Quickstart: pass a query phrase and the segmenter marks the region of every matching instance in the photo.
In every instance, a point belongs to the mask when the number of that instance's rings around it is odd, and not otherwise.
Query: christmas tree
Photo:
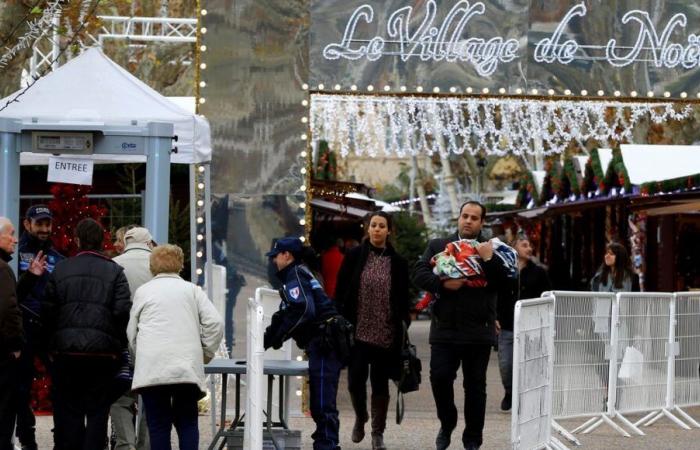
[[[65,256],[73,256],[79,251],[75,242],[74,235],[75,228],[80,221],[86,218],[91,218],[99,222],[107,213],[106,207],[90,203],[87,196],[91,189],[91,186],[56,183],[51,186],[51,192],[54,198],[48,203],[53,215],[53,243],[56,249]],[[112,247],[110,233],[105,229],[104,244],[104,249],[109,251]]]

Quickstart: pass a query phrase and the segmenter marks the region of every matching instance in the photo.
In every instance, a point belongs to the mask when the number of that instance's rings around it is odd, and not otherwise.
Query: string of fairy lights
[[[195,203],[189,207],[196,209],[194,214],[190,216],[195,218],[197,231],[195,248],[196,252],[195,272],[197,279],[204,273],[206,244],[205,218],[207,214],[206,195],[206,188],[210,178],[210,164],[197,164],[192,172]],[[203,59],[203,54],[207,51],[207,47],[203,41],[208,29],[203,25],[203,19],[207,14],[207,10],[202,7],[202,2],[197,0],[196,4],[197,16],[197,25],[195,49],[195,113],[204,116],[201,111],[201,106],[206,103],[206,99],[203,95],[203,90],[206,86],[206,81],[201,77],[207,66]]]

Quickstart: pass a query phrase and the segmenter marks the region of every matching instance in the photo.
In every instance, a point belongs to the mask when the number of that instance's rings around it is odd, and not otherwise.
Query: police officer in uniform
[[[24,231],[20,239],[18,247],[19,259],[19,275],[23,274],[29,270],[32,261],[42,254],[46,257],[46,270],[26,297],[19,299],[26,339],[26,345],[20,359],[20,369],[19,398],[16,434],[23,450],[38,450],[35,434],[35,419],[31,406],[31,392],[33,380],[35,375],[34,360],[35,356],[40,356],[46,365],[45,355],[39,345],[43,340],[41,335],[40,306],[49,275],[53,272],[55,265],[65,258],[53,247],[51,239],[52,227],[52,214],[48,206],[40,204],[29,207],[26,213],[23,223]]]
[[[278,269],[277,276],[283,283],[280,293],[282,300],[279,310],[273,315],[271,325],[265,330],[264,345],[265,349],[272,347],[276,349],[281,347],[284,341],[292,337],[299,347],[305,350],[308,356],[309,364],[310,406],[312,417],[316,424],[316,431],[312,434],[314,450],[339,450],[339,418],[336,403],[336,398],[340,372],[342,365],[335,351],[325,343],[323,323],[338,315],[337,310],[309,269],[300,262],[304,244],[297,238],[282,238],[277,241],[271,251],[266,254]]]

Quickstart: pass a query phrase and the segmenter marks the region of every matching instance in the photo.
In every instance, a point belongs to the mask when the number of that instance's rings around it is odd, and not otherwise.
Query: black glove
[[[274,342],[273,339],[273,333],[271,332],[269,327],[268,327],[265,332],[264,337],[264,349],[266,350],[272,347],[272,348],[276,350],[282,347],[282,342]]]
[[[264,337],[264,349],[266,350],[272,346],[271,341],[271,333],[269,332],[269,328],[265,330]]]

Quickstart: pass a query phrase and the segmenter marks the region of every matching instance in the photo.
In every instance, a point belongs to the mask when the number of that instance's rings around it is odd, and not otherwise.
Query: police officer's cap
[[[296,258],[301,254],[303,249],[303,245],[300,239],[291,237],[286,237],[280,239],[276,241],[272,249],[268,252],[266,254],[267,257],[274,257],[280,253],[284,252],[288,252],[292,253]]]
[[[26,212],[25,217],[30,220],[52,219],[52,215],[51,211],[48,206],[39,204],[41,205],[34,205],[29,208]]]

